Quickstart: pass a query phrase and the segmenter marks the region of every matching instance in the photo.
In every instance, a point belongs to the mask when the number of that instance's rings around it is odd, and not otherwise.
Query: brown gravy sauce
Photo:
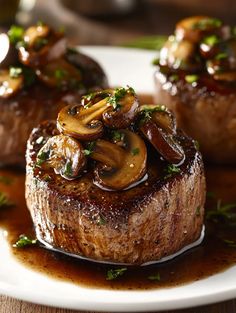
[[[38,246],[27,247],[23,249],[11,248],[12,253],[16,259],[27,267],[47,275],[53,278],[81,285],[92,288],[100,288],[132,290],[141,290],[168,287],[172,287],[195,281],[223,271],[236,263],[236,248],[229,247],[222,239],[236,240],[236,225],[230,228],[227,224],[221,223],[215,223],[206,221],[206,235],[201,245],[186,252],[172,260],[158,265],[152,265],[144,267],[131,267],[125,272],[123,276],[115,280],[111,281],[106,280],[106,274],[109,269],[118,267],[88,262],[66,256],[62,254],[50,251]],[[8,239],[10,246],[17,241],[19,234],[26,234],[34,237],[34,231],[31,219],[25,203],[24,194],[24,182],[25,178],[24,173],[13,169],[0,170],[0,175],[13,178],[12,184],[6,185],[0,182],[0,191],[6,192],[16,205],[10,208],[0,208],[0,227],[8,231]],[[207,198],[206,211],[216,207],[216,200],[221,198],[223,203],[231,203],[236,202],[236,167],[224,167],[206,166],[207,185],[207,189],[214,194],[214,198]],[[158,273],[160,274],[161,281],[152,281],[147,278]],[[150,97],[146,97],[145,102],[150,101]]]

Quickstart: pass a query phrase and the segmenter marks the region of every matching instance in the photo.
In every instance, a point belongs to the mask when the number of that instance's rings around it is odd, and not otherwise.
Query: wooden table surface
[[[70,313],[77,312],[84,313],[80,311],[75,311],[63,309],[53,308],[37,305],[36,305],[22,301],[17,300],[4,296],[0,296],[0,313]],[[236,313],[236,300],[232,300],[230,301],[224,302],[217,304],[195,308],[175,311],[166,311],[166,313]]]

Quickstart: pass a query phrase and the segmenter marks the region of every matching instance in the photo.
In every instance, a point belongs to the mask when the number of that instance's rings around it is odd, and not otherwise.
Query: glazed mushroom
[[[89,99],[88,95],[82,102],[83,105],[70,105],[63,108],[59,113],[57,121],[57,126],[60,132],[72,136],[81,140],[94,140],[102,136],[103,130],[103,123],[108,127],[120,129],[122,127],[128,127],[135,118],[139,104],[132,88],[128,87],[127,89],[123,88],[118,88],[113,91],[106,91],[102,93],[94,94]],[[102,124],[101,120],[103,120]]]
[[[195,71],[200,69],[201,68],[201,64],[199,59],[195,57],[196,45],[190,41],[186,40],[177,41],[175,36],[170,36],[160,52],[160,58],[159,62],[161,66],[166,66],[175,70]]]
[[[185,158],[184,152],[181,146],[175,138],[176,132],[176,122],[174,116],[163,106],[146,105],[141,107],[140,108],[140,113],[142,117],[140,124],[140,130],[162,156],[166,160],[170,163],[177,165],[182,164]]]
[[[103,130],[103,125],[101,121],[102,115],[107,108],[110,104],[108,103],[106,98],[87,108],[80,105],[69,105],[62,108],[58,115],[57,122],[57,127],[61,133],[77,138],[81,140],[94,140],[102,136]]]
[[[65,87],[74,88],[78,87],[82,80],[82,77],[80,71],[74,66],[69,63],[64,59],[60,58],[44,66],[39,68],[36,70],[36,74],[39,78],[42,81],[47,85],[51,87]]]
[[[84,168],[86,164],[86,159],[83,148],[79,142],[72,138],[67,136],[61,135],[57,135],[50,138],[39,151],[37,157],[36,165],[41,168],[46,169],[53,168],[56,174],[59,174],[67,180],[71,180],[76,178]]]
[[[122,148],[115,144],[101,139],[97,140],[91,153],[90,157],[101,163],[96,167],[94,183],[108,190],[122,190],[132,186],[136,182],[143,178],[143,177],[146,172],[147,152],[145,144],[141,137],[134,133],[128,130],[121,130],[126,144],[126,148]]]
[[[216,18],[212,18],[207,16],[194,16],[192,17],[186,18],[177,23],[175,33],[178,40],[184,40],[182,39],[188,40],[194,43],[197,43],[202,40],[202,38],[210,33],[217,34],[225,39],[229,37],[230,35],[230,28],[222,25],[222,21]]]
[[[47,25],[38,25],[30,27],[26,30],[23,39],[23,44],[19,48],[19,56],[20,60],[24,65],[29,66],[35,68],[46,64],[53,60],[60,58],[64,54],[66,50],[66,38],[60,33],[53,32]]]
[[[18,72],[14,74],[15,71],[13,67],[12,69],[8,70],[0,70],[0,97],[5,98],[7,98],[13,95],[19,90],[22,88],[23,84],[23,76],[22,74]]]

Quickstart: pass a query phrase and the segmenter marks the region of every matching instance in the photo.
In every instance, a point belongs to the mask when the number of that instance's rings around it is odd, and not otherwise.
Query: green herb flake
[[[8,185],[12,184],[13,180],[12,178],[5,176],[0,175],[0,183],[3,183],[4,185]]]
[[[72,162],[68,160],[65,165],[64,173],[63,174],[68,177],[71,177],[73,173],[72,164]]]
[[[34,44],[34,48],[37,52],[38,51],[48,44],[48,39],[40,37],[39,37],[35,40]]]
[[[36,162],[36,166],[40,166],[39,167],[48,159],[50,154],[50,150],[48,151],[43,151],[40,153],[38,153]]]
[[[196,214],[195,212],[196,216],[200,216],[201,211],[201,207],[199,205],[196,209]]]
[[[133,156],[138,155],[140,151],[139,148],[133,148],[131,152],[131,153]]]
[[[0,208],[7,207],[9,207],[13,205],[13,204],[10,200],[7,194],[3,192],[0,191]]]
[[[212,35],[208,36],[203,39],[203,43],[204,43],[212,47],[213,46],[219,42],[219,38],[215,35]]]
[[[33,239],[23,234],[19,236],[19,238],[13,246],[15,248],[23,248],[37,244],[37,239]]]
[[[198,81],[199,77],[199,76],[194,74],[192,75],[186,75],[185,77],[185,81],[189,83],[194,83]]]
[[[118,142],[123,141],[125,136],[124,133],[123,133],[119,131],[115,130],[111,132],[111,135],[114,142]]]
[[[167,174],[164,178],[166,179],[171,177],[175,174],[179,173],[181,171],[180,168],[172,164],[168,164],[167,168],[165,169],[165,173]]]
[[[127,270],[127,268],[125,267],[123,268],[115,269],[111,269],[107,271],[106,281],[107,280],[114,280],[118,278],[124,274]]]
[[[225,239],[223,239],[223,241],[226,245],[227,243],[227,246],[232,248],[236,248],[236,241]]]
[[[18,67],[10,67],[9,70],[9,74],[11,78],[17,78],[21,75],[23,71],[22,72],[22,68]]]
[[[171,82],[174,82],[178,80],[179,79],[179,75],[175,74],[172,74],[169,78]]]
[[[236,221],[236,213],[232,211],[232,210],[236,208],[236,203],[231,203],[222,205],[222,200],[220,199],[217,200],[216,208],[208,211],[206,213],[206,217],[208,220],[212,220],[214,222],[218,222],[222,220],[229,223],[235,223]]]
[[[218,28],[219,27],[222,25],[222,21],[216,18],[206,18],[202,19],[195,23],[192,28],[195,29],[205,30],[209,28],[210,27],[214,27]]]
[[[66,70],[62,69],[56,69],[54,73],[55,78],[60,81],[61,80],[64,78],[65,78],[65,77],[68,73]]]
[[[215,58],[216,60],[220,60],[225,59],[228,57],[227,53],[223,52],[218,54],[217,54]]]
[[[152,281],[160,282],[161,279],[160,274],[161,273],[159,273],[152,275],[148,276],[148,279]]]
[[[156,105],[155,107],[151,107],[151,108],[147,105],[143,105],[141,111],[140,110],[141,120],[141,124],[146,122],[147,121],[151,119],[153,113],[156,112],[167,112],[167,108],[163,105]]]
[[[94,150],[96,143],[95,141],[88,143],[86,147],[87,148],[83,150],[85,155],[88,156],[90,156]]]
[[[106,224],[107,223],[106,220],[103,215],[100,214],[99,217],[97,224],[101,226]]]
[[[9,39],[12,44],[17,44],[18,42],[23,40],[24,29],[21,27],[16,25],[12,25],[8,32]]]
[[[129,86],[127,86],[127,88],[122,87],[116,88],[113,95],[109,97],[108,98],[107,102],[111,105],[112,105],[115,110],[119,110],[121,108],[121,104],[119,102],[124,96],[128,94],[135,95],[135,92],[133,88]]]

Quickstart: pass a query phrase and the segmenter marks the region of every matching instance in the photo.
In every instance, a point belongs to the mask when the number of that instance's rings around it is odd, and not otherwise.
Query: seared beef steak
[[[196,149],[192,140],[178,136],[185,153],[185,160],[178,173],[167,173],[168,163],[163,161],[158,155],[152,152],[149,156],[147,170],[148,176],[147,180],[128,190],[116,191],[105,191],[94,185],[92,171],[88,168],[87,172],[75,180],[67,180],[51,171],[46,171],[35,166],[38,152],[46,140],[57,132],[53,123],[47,122],[34,129],[28,141],[27,152],[26,200],[35,226],[37,238],[57,249],[100,261],[139,264],[160,259],[165,256],[172,254],[198,239],[202,230],[205,196],[205,182],[203,165],[201,155]]]

